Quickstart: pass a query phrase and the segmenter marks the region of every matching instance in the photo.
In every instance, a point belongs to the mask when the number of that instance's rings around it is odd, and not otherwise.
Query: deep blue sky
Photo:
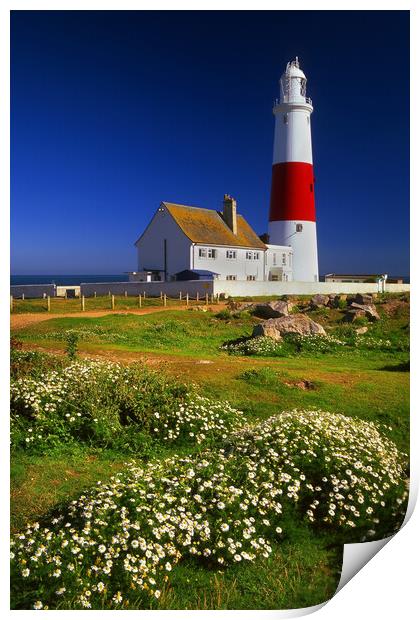
[[[270,190],[274,120],[270,109],[278,91],[278,80],[287,61],[298,55],[308,79],[308,93],[316,107],[312,117],[320,271],[409,274],[409,15],[408,11],[192,12],[140,12],[14,11],[12,15],[11,219],[12,265],[13,274],[116,273],[136,269],[135,241],[162,200],[219,209],[225,192],[237,197],[239,210],[259,234],[266,231]]]

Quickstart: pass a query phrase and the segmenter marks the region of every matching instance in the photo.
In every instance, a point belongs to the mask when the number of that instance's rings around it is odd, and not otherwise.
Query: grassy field
[[[263,420],[283,410],[316,408],[379,423],[400,450],[408,452],[409,430],[409,394],[408,351],[396,344],[408,338],[409,308],[407,303],[390,307],[378,305],[382,320],[368,328],[372,337],[386,339],[394,344],[391,350],[345,348],[326,354],[303,354],[284,357],[243,357],[230,355],[220,349],[222,344],[251,334],[257,319],[246,314],[219,318],[217,313],[175,309],[149,315],[115,314],[98,317],[63,317],[32,324],[14,331],[12,335],[24,343],[25,347],[61,354],[66,348],[66,332],[78,333],[79,356],[92,356],[127,363],[142,359],[169,377],[197,386],[201,393],[212,399],[225,399],[244,412],[248,420]],[[340,576],[342,546],[321,532],[316,533],[303,524],[295,524],[290,530],[291,534],[280,544],[276,544],[270,557],[245,566],[236,566],[214,572],[189,561],[177,566],[155,607],[174,609],[207,609],[288,608],[314,605],[332,597]],[[127,457],[123,450],[100,449],[94,446],[59,447],[47,454],[29,454],[19,450],[12,457],[12,530],[19,530],[27,520],[39,518],[49,509],[79,495],[83,489],[120,471]],[[324,325],[330,333],[340,333],[342,317],[341,310],[310,311],[309,316]],[[175,453],[172,448],[153,448],[145,458],[161,458]],[[186,451],[200,450],[198,446],[190,447]]]

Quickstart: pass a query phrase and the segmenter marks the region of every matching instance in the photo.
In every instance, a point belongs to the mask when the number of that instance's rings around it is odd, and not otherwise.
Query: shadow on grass
[[[398,364],[392,365],[393,364],[382,366],[384,367],[379,368],[379,370],[387,371],[392,372],[409,372],[410,370],[410,360],[405,361]]]

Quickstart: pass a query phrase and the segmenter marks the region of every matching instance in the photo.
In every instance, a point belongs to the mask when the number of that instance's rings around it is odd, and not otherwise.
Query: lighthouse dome
[[[306,102],[306,87],[307,79],[300,67],[298,58],[296,56],[296,59],[288,62],[285,70],[280,80],[282,101],[285,103],[293,103]]]
[[[296,61],[292,61],[292,62],[288,64],[284,73],[282,77],[299,78],[306,80],[306,77],[304,73],[300,68],[300,67],[295,64]]]

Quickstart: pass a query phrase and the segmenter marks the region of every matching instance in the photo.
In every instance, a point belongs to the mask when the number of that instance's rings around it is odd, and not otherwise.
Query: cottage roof
[[[241,215],[237,215],[237,234],[235,235],[223,219],[221,215],[218,211],[196,207],[176,204],[168,202],[162,202],[187,237],[194,243],[204,244],[255,248],[265,250],[266,246],[252,229],[245,219]]]

